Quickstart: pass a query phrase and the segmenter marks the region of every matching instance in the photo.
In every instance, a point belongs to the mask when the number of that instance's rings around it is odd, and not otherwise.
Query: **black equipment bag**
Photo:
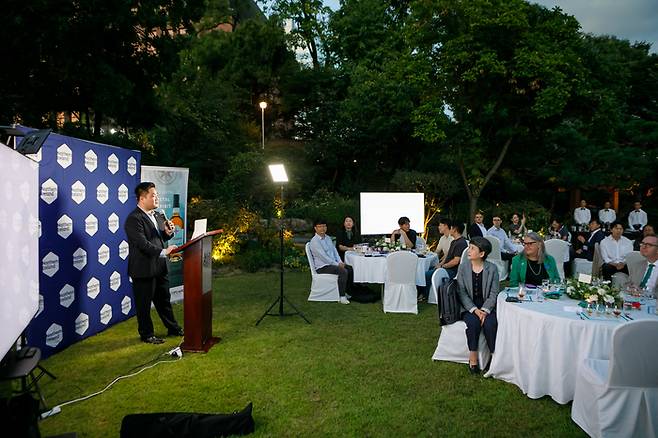
[[[440,286],[437,292],[438,294],[438,308],[440,324],[442,326],[451,324],[461,319],[461,305],[458,297],[459,287],[457,280],[451,279]]]
[[[366,285],[355,284],[352,290],[348,292],[351,296],[350,301],[361,303],[375,303],[381,299],[381,293],[372,291],[369,287],[365,286]]]
[[[2,433],[0,435],[10,437],[38,438],[41,437],[38,426],[39,410],[39,400],[34,399],[30,393],[25,393],[9,399],[0,399],[0,421]]]
[[[252,403],[250,403],[242,411],[229,414],[166,413],[134,414],[125,416],[122,421],[120,438],[208,438],[223,437],[233,435],[246,435],[254,432],[254,420],[252,416]]]

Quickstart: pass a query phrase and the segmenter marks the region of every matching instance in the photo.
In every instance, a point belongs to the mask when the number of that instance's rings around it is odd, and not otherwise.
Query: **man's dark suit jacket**
[[[482,232],[478,225],[476,223],[472,223],[469,227],[468,229],[468,233],[469,239],[471,239],[476,236],[484,237]]]
[[[133,278],[148,278],[166,274],[168,269],[166,257],[160,257],[160,253],[165,246],[165,242],[171,238],[164,231],[164,216],[158,213],[154,213],[160,232],[156,229],[153,223],[144,211],[137,207],[126,219],[124,227],[128,238],[129,250],[129,275]]]
[[[586,255],[587,260],[592,261],[593,259],[595,248],[596,243],[600,243],[605,237],[604,232],[599,228],[595,233],[591,234],[587,242],[583,246],[583,255]]]

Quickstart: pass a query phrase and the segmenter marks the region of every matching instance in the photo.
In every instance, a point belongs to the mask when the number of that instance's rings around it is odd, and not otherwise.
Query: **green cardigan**
[[[522,253],[515,256],[512,261],[511,272],[509,278],[509,287],[517,287],[521,283],[525,283],[527,264],[527,259],[523,253]],[[549,276],[549,280],[553,282],[560,282],[560,278],[555,259],[551,256],[545,253],[544,266]]]

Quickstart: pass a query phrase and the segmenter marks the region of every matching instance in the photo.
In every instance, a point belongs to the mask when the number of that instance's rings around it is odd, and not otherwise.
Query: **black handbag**
[[[459,287],[457,280],[453,279],[445,282],[439,287],[438,294],[438,308],[440,324],[442,326],[449,325],[461,319],[461,305],[458,297]]]

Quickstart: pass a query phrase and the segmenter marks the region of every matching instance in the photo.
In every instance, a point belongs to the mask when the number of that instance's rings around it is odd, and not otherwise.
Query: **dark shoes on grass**
[[[155,344],[160,344],[164,343],[164,340],[155,336],[150,336],[145,338],[141,338],[142,342],[146,343]]]

